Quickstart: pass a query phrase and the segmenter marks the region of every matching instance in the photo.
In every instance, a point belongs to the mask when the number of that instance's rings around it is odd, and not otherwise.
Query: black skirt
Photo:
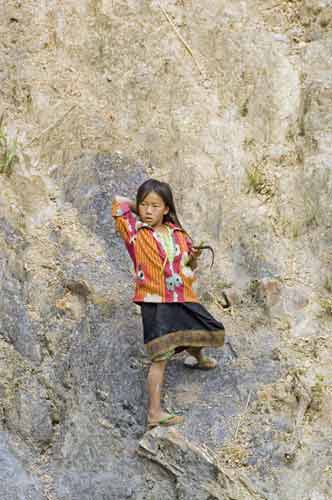
[[[224,343],[224,327],[222,323],[214,318],[200,303],[187,302],[183,303],[143,303],[139,304],[141,307],[144,335],[144,343],[150,357],[154,357],[158,355],[173,349],[178,352],[190,346],[201,347],[221,347]]]

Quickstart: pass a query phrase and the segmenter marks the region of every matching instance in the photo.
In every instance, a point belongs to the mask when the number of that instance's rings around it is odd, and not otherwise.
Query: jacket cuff
[[[112,216],[114,217],[118,217],[123,216],[131,211],[131,208],[129,203],[124,201],[119,202],[115,200],[113,200],[112,205]]]
[[[188,250],[189,257],[192,258],[194,256],[193,247],[193,243],[191,239],[192,238],[188,238],[190,237],[186,235],[186,239]]]

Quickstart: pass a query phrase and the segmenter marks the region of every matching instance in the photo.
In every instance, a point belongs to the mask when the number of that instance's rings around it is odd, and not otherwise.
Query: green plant
[[[255,141],[253,137],[246,137],[244,140],[244,147],[250,149],[248,148],[253,148],[255,145]]]
[[[249,191],[260,192],[264,184],[265,179],[261,171],[257,166],[253,166],[247,170],[247,177],[249,189]]]
[[[17,143],[16,139],[10,143],[7,138],[6,133],[4,129],[4,115],[2,115],[0,119],[0,174],[5,174],[9,176],[12,172],[14,164],[18,161],[18,157],[16,153]]]
[[[324,286],[323,284],[324,288],[328,291],[326,292],[332,293],[332,281],[329,277],[325,277]]]
[[[259,287],[260,285],[259,280],[255,279],[253,279],[248,283],[247,288],[248,295],[252,298],[257,300],[259,292]]]
[[[295,239],[299,237],[300,235],[300,227],[299,223],[293,223],[291,226],[291,236]]]
[[[281,230],[281,234],[286,237],[296,239],[300,236],[301,232],[301,226],[300,222],[295,220],[293,221],[285,217],[281,217],[278,219],[277,223],[279,226]]]
[[[305,210],[306,218],[305,222],[307,227],[317,227],[319,224],[319,204],[317,200],[313,200],[310,196],[306,194],[304,197],[304,206]]]
[[[319,301],[319,303],[321,307],[323,313],[328,316],[332,316],[332,298],[324,298],[322,297]]]
[[[247,172],[247,180],[248,186],[247,193],[253,192],[270,197],[273,193],[271,185],[267,182],[266,178],[262,169],[259,165],[255,165],[248,168],[246,174]]]
[[[242,117],[244,117],[248,115],[248,110],[249,98],[246,98],[246,99],[242,105],[241,105],[240,109],[240,113]]]

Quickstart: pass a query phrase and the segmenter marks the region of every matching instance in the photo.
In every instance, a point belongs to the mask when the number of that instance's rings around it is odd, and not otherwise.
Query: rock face
[[[330,500],[332,484],[331,429],[332,402],[331,337],[332,304],[331,229],[332,2],[328,0],[235,0],[188,2],[76,0],[44,2],[1,0],[0,91],[0,309],[0,499],[13,500],[98,500],[211,499]],[[214,247],[217,259],[211,273],[208,256],[203,255],[199,272],[201,301],[225,324],[228,338],[223,351],[212,352],[220,363],[213,372],[200,372],[184,367],[182,353],[167,366],[163,407],[186,415],[185,423],[175,429],[156,429],[146,433],[146,380],[149,364],[144,348],[139,310],[132,302],[132,266],[111,220],[110,209],[114,193],[133,196],[141,182],[151,176],[171,182],[180,218],[197,243],[203,239]],[[225,293],[232,307],[225,309]]]

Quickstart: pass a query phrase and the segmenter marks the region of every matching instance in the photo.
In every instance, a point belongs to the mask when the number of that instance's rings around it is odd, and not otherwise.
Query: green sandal
[[[185,417],[172,414],[171,414],[166,417],[159,420],[155,421],[148,422],[147,429],[151,429],[157,426],[169,426],[179,424],[183,422]]]

